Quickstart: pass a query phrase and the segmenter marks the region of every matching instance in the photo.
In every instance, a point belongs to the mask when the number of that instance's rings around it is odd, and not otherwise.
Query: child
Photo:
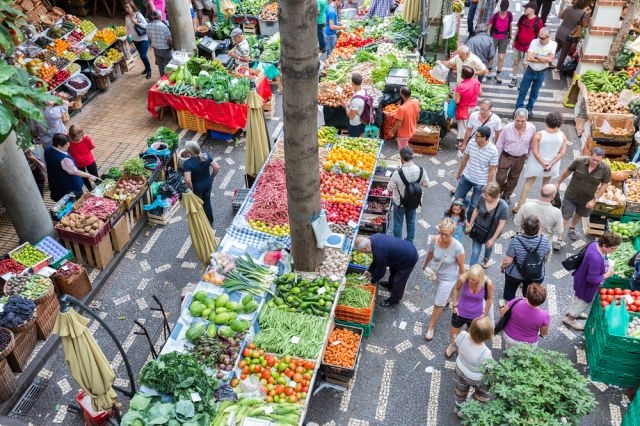
[[[84,130],[80,127],[76,125],[72,125],[69,130],[69,141],[70,139],[69,153],[76,163],[76,167],[80,170],[84,171],[94,176],[98,176],[98,170],[92,151],[95,147],[90,137],[84,134]],[[83,178],[84,184],[89,191],[93,190],[93,185],[89,179]]]
[[[463,241],[464,230],[467,225],[466,214],[466,210],[464,204],[464,200],[460,199],[455,199],[452,203],[449,209],[444,213],[444,217],[449,217],[456,223],[456,227],[453,235],[455,239],[462,243]]]
[[[484,361],[488,359],[492,359],[492,355],[491,351],[484,342],[491,340],[494,334],[494,324],[488,317],[484,316],[472,320],[469,331],[461,331],[457,336],[455,340],[458,347],[458,353],[454,375],[454,381],[455,403],[454,413],[460,417],[459,408],[467,399],[470,387],[475,387],[473,398],[480,402],[486,402],[489,398],[487,391],[482,382],[482,373],[481,366]]]

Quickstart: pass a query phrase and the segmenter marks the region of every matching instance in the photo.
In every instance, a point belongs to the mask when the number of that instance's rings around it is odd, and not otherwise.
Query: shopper
[[[560,15],[562,21],[555,34],[555,40],[557,44],[556,55],[559,52],[558,60],[556,66],[557,71],[561,71],[570,48],[576,41],[574,40],[581,38],[582,33],[582,29],[588,27],[589,23],[589,14],[586,12],[589,6],[586,0],[574,0],[573,5],[563,11]]]
[[[415,265],[418,261],[418,253],[413,243],[396,237],[384,234],[374,234],[368,238],[366,237],[357,237],[355,244],[355,249],[362,252],[373,254],[373,261],[364,275],[371,279],[371,283],[378,283],[384,287],[390,288],[391,292],[391,296],[380,303],[381,307],[390,307],[399,303],[403,296],[407,281]],[[389,275],[388,282],[380,282],[386,273],[387,267],[389,270]]]
[[[413,242],[415,237],[416,215],[417,207],[407,206],[404,201],[408,198],[407,189],[407,183],[410,185],[416,183],[425,188],[427,187],[429,182],[427,174],[425,170],[413,162],[413,152],[410,147],[405,147],[400,150],[401,167],[398,170],[394,171],[387,186],[386,190],[392,193],[393,221],[393,233],[395,237],[402,238],[403,230],[403,225],[406,218],[407,241]]]
[[[167,20],[166,15],[166,9],[165,0],[146,0],[147,14],[149,17],[154,11],[158,11],[160,14],[160,18],[163,22]]]
[[[385,18],[390,15],[393,14],[392,9],[396,4],[396,0],[372,0],[369,9],[368,13],[368,17],[374,17]]]
[[[211,203],[211,192],[213,180],[218,173],[220,169],[219,165],[215,162],[210,154],[202,152],[200,146],[197,141],[189,141],[184,145],[189,157],[184,163],[184,179],[186,184],[203,202],[203,207],[208,220],[213,226],[213,215]]]
[[[474,22],[477,9],[479,0],[471,0],[469,4],[469,8],[467,18],[467,23],[468,33],[470,37],[473,36],[474,32]]]
[[[488,268],[496,241],[501,234],[508,217],[508,206],[505,201],[500,198],[500,186],[494,182],[490,182],[483,189],[482,195],[469,221],[467,232],[472,240],[472,251],[469,263],[471,266],[478,262],[483,246],[484,248],[484,256],[480,265],[484,268]]]
[[[340,24],[338,13],[338,9],[341,3],[341,0],[330,0],[329,5],[327,6],[324,32],[327,56],[328,58],[335,47],[337,36],[337,32],[345,29],[346,27]]]
[[[558,177],[560,173],[560,163],[566,151],[568,144],[568,140],[565,135],[560,129],[563,122],[561,113],[556,111],[547,114],[545,119],[546,129],[541,131],[537,132],[532,142],[531,153],[526,162],[523,173],[525,180],[517,203],[512,212],[516,214],[527,199],[533,185],[538,177],[542,176],[542,186],[550,182],[552,178]]]
[[[44,189],[46,181],[46,176],[45,171],[46,167],[44,163],[38,158],[31,148],[25,148],[23,151],[26,159],[31,171],[38,188],[41,196],[44,196]]]
[[[246,40],[242,31],[240,28],[235,28],[230,32],[230,37],[233,41],[234,45],[233,49],[228,53],[229,57],[233,58],[236,66],[245,65],[243,66],[248,66],[250,58],[250,48],[247,40]]]
[[[526,107],[529,112],[530,119],[533,119],[533,109],[539,93],[540,89],[543,85],[547,70],[554,59],[557,45],[555,41],[551,41],[549,32],[546,28],[542,28],[539,32],[538,38],[531,42],[526,55],[527,67],[520,85],[518,97],[516,103],[516,109],[524,107],[527,94],[530,90],[528,101]]]
[[[608,259],[608,255],[614,252],[618,249],[622,242],[621,236],[607,231],[597,242],[590,243],[585,252],[583,260],[579,267],[573,272],[573,287],[575,293],[566,315],[563,321],[564,324],[576,330],[584,330],[584,324],[576,320],[579,318],[586,318],[599,287],[603,284],[606,279],[614,274],[613,262]]]
[[[524,13],[519,19],[516,26],[516,33],[514,37],[513,48],[513,64],[512,79],[509,85],[512,88],[518,84],[519,63],[523,62],[523,66],[526,70],[526,52],[528,51],[531,41],[538,37],[539,31],[545,26],[542,21],[536,14],[537,6],[534,2],[530,2],[524,6]]]
[[[556,184],[558,186],[572,173],[572,177],[564,194],[561,210],[563,217],[564,230],[571,223],[568,229],[568,235],[571,240],[576,240],[578,236],[575,228],[581,218],[588,217],[595,206],[596,202],[606,191],[611,180],[611,171],[609,165],[603,161],[605,154],[604,150],[598,146],[591,150],[589,157],[581,157],[574,160],[559,178]]]
[[[431,238],[427,253],[422,269],[426,271],[429,267],[435,276],[435,279],[431,282],[435,289],[434,305],[430,320],[426,332],[424,336],[427,341],[432,341],[434,334],[434,330],[448,300],[459,275],[464,273],[465,257],[464,248],[461,242],[457,241],[453,236],[456,228],[456,223],[449,218],[441,219],[437,228],[438,234],[435,238]]]
[[[533,140],[536,134],[536,128],[532,123],[527,121],[528,113],[526,109],[521,108],[516,111],[513,122],[506,125],[496,142],[496,147],[500,157],[496,177],[496,181],[501,187],[501,196],[508,204],[524,167],[526,161],[532,149]]]
[[[352,97],[349,102],[344,102],[343,105],[346,111],[347,116],[349,120],[348,133],[350,137],[360,137],[364,132],[365,126],[361,119],[361,116],[364,110],[365,104],[365,96],[367,95],[367,91],[362,86],[363,77],[358,73],[352,73],[351,78],[351,83],[354,95]]]
[[[164,76],[166,65],[168,65],[172,58],[172,40],[170,30],[166,23],[160,19],[160,12],[156,10],[150,15],[150,21],[147,25],[147,34],[150,46],[153,48],[155,57],[155,62],[158,67],[160,77]],[[150,72],[148,75],[150,79]]]
[[[490,65],[493,61],[496,51],[496,50],[493,40],[487,31],[487,24],[483,23],[478,23],[474,35],[467,39],[466,44],[469,48],[471,52],[479,58],[486,69],[488,74]],[[482,74],[478,76],[478,79],[481,83],[484,75]]]
[[[541,230],[547,237],[549,241],[552,241],[552,248],[555,250],[560,250],[563,233],[563,219],[560,209],[552,204],[557,192],[556,186],[550,183],[542,186],[538,198],[526,201],[515,215],[514,219],[514,223],[517,227],[521,227],[525,218],[529,216],[535,216],[539,218]]]
[[[139,54],[144,67],[141,75],[146,75],[147,80],[151,78],[151,66],[148,57],[149,42],[146,29],[147,27],[147,22],[143,15],[138,10],[133,0],[127,0],[124,4],[125,14],[125,26],[127,34],[131,39]]]
[[[455,230],[453,235],[456,240],[463,243],[463,238],[465,230],[468,225],[466,217],[466,210],[464,204],[465,204],[463,199],[455,199],[451,204],[450,208],[444,213],[444,218],[450,218],[455,224]]]
[[[472,264],[468,270],[459,277],[453,290],[452,304],[453,310],[450,333],[450,342],[444,354],[448,357],[452,356],[458,349],[456,342],[456,338],[461,328],[465,325],[469,326],[474,319],[481,317],[489,317],[492,309],[493,284],[491,279],[486,276],[484,270],[480,265]]]
[[[52,146],[45,149],[45,159],[51,199],[56,202],[69,193],[73,193],[79,198],[83,192],[82,188],[83,184],[82,178],[86,178],[94,182],[98,177],[78,169],[72,157],[68,154],[69,144],[69,140],[67,134],[55,134],[52,139]]]
[[[326,12],[328,1],[326,0],[317,0],[318,15],[317,20],[317,35],[318,39],[319,53],[322,54],[326,52],[326,46],[324,34],[325,23],[326,21]]]
[[[496,83],[501,84],[502,82],[501,74],[504,64],[507,48],[511,39],[511,26],[513,19],[513,15],[509,10],[509,0],[502,0],[500,3],[500,11],[493,14],[489,22],[489,31],[498,54],[498,59],[495,77]],[[488,67],[489,74],[491,72],[493,63],[490,63]]]
[[[550,323],[550,314],[540,306],[546,301],[546,289],[540,284],[535,283],[528,286],[525,299],[513,299],[500,310],[500,316],[504,316],[507,311],[511,309],[510,317],[504,328],[505,350],[517,345],[526,344],[537,345],[539,338],[548,335]]]
[[[474,74],[477,78],[482,75],[486,75],[488,71],[486,67],[480,58],[472,52],[468,46],[461,44],[457,48],[453,57],[448,61],[442,61],[441,63],[450,69],[456,71],[456,83],[459,84],[462,80],[462,67],[466,65],[474,69]]]
[[[491,133],[491,129],[485,126],[480,126],[475,133],[475,138],[470,141],[466,147],[456,177],[458,183],[454,194],[456,199],[466,199],[468,192],[472,191],[470,202],[467,211],[467,218],[470,219],[477,204],[484,187],[487,183],[493,181],[496,171],[499,157],[495,145],[489,142],[489,137]],[[499,196],[499,185],[498,190],[497,196]]]
[[[549,241],[545,235],[540,233],[540,220],[535,216],[529,216],[524,218],[521,225],[522,233],[512,238],[509,244],[501,263],[500,267],[505,276],[503,299],[510,302],[515,296],[518,288],[522,285],[522,292],[524,298],[527,293],[527,287],[533,283],[543,283],[545,276],[545,258],[551,249]],[[535,257],[529,254],[534,252],[537,256],[537,263]]]
[[[86,172],[94,176],[98,176],[98,169],[92,151],[95,147],[94,143],[89,136],[84,133],[84,129],[77,125],[72,125],[69,130],[69,141],[70,139],[69,153],[74,160],[78,169]],[[83,180],[84,184],[88,191],[92,191],[94,187],[90,179],[85,177]]]
[[[494,332],[493,323],[488,317],[483,317],[472,320],[469,331],[461,331],[456,338],[456,344],[458,348],[458,355],[456,361],[456,366],[454,372],[454,382],[455,402],[454,413],[461,418],[460,407],[468,398],[469,390],[473,388],[472,398],[481,403],[487,402],[489,398],[488,390],[483,381],[482,364],[487,360],[492,359],[491,351],[484,342],[492,340]]]
[[[480,103],[479,110],[473,112],[469,115],[464,136],[461,145],[459,149],[464,152],[469,141],[474,139],[477,133],[477,129],[481,126],[488,127],[490,131],[489,140],[494,145],[500,135],[502,128],[502,121],[499,116],[492,111],[492,101],[486,97]]]
[[[207,14],[211,23],[215,23],[216,12],[214,9],[213,2],[210,0],[191,0],[193,8],[196,10],[199,25],[204,25],[205,21],[204,20],[204,11]]]
[[[409,140],[414,134],[416,130],[420,112],[420,104],[418,100],[411,97],[411,89],[404,85],[400,90],[400,96],[403,104],[397,109],[395,116],[395,121],[390,133],[396,139],[398,150],[408,146]]]
[[[474,77],[475,72],[471,67],[466,65],[462,67],[462,81],[456,87],[454,93],[454,101],[456,104],[455,118],[457,123],[457,138],[458,146],[462,145],[462,141],[467,128],[467,121],[470,115],[470,109],[475,108],[478,103],[478,98],[482,91],[480,81]]]
[[[56,101],[50,101],[45,104],[44,110],[42,111],[44,122],[42,123],[36,123],[36,135],[42,142],[45,149],[51,146],[53,136],[56,134],[62,134],[66,135],[68,132],[63,120],[63,117],[68,114],[68,105],[65,100],[60,106],[54,102]]]
[[[539,13],[539,15],[542,21],[545,25],[554,0],[536,0],[537,9]]]

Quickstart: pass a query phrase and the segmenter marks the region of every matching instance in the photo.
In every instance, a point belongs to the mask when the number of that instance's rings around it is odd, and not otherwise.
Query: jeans
[[[144,66],[144,71],[151,72],[151,67],[150,62],[147,54],[149,47],[149,40],[144,40],[142,41],[135,41],[133,42],[139,54]]]
[[[477,7],[479,3],[475,3],[471,2],[469,8],[467,19],[468,30],[469,34],[474,34],[474,27],[473,25]]]
[[[335,47],[337,36],[336,34],[331,35],[327,35],[325,32],[324,37],[325,37],[326,51],[327,57],[329,56]]]
[[[198,196],[203,202],[203,208],[206,216],[209,222],[213,225],[213,215],[211,201],[211,186],[209,186],[204,189],[196,188],[193,189],[194,194]]]
[[[398,238],[402,238],[402,230],[404,221],[406,216],[407,240],[413,242],[415,235],[416,209],[406,209],[402,206],[393,203],[394,218],[393,223],[393,232],[394,236]]]
[[[524,107],[524,103],[527,93],[531,87],[531,90],[526,108],[526,109],[531,112],[537,99],[541,87],[546,76],[546,71],[535,71],[529,67],[527,67],[520,85],[518,97],[516,103],[515,109]]]
[[[470,181],[463,175],[462,175],[457,185],[455,193],[455,198],[467,199],[467,193],[471,190],[473,190],[471,197],[470,203],[467,207],[467,220],[470,220],[472,214],[478,203],[479,199],[481,195],[484,184],[476,184]]]
[[[318,24],[317,27],[317,34],[319,46],[319,50],[322,52],[326,51],[326,47],[324,31],[325,24]]]
[[[485,244],[482,244],[472,239],[472,251],[471,256],[469,260],[469,265],[471,266],[478,263],[480,256],[481,251],[484,245],[484,255],[483,260],[488,261],[491,257],[493,250],[493,246],[491,249],[487,248]]]

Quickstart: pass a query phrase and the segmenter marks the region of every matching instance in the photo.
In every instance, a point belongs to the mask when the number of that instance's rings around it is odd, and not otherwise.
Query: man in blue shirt
[[[341,0],[332,0],[327,8],[326,13],[326,22],[324,31],[327,56],[328,57],[331,53],[335,46],[337,37],[337,31],[343,30],[346,28],[339,23],[338,14],[337,10],[340,4]]]
[[[355,249],[362,252],[373,254],[373,261],[364,275],[371,279],[371,283],[378,283],[384,287],[388,286],[391,291],[391,296],[379,304],[383,307],[389,307],[398,304],[402,297],[409,277],[419,257],[416,249],[412,242],[386,234],[374,234],[368,238],[364,237],[357,237],[355,244]],[[387,267],[389,270],[389,277],[388,284],[379,281],[385,275]]]

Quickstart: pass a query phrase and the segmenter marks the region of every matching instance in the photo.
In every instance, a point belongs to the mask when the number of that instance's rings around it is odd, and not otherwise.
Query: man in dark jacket
[[[492,38],[487,31],[487,24],[483,23],[479,23],[473,36],[469,37],[466,43],[472,53],[478,56],[488,70],[491,63],[492,63],[496,52],[496,48]],[[484,75],[479,75],[478,78],[480,82],[482,82]]]
[[[383,307],[389,307],[398,304],[402,298],[406,285],[408,279],[414,267],[418,260],[418,253],[413,243],[390,235],[382,234],[374,234],[368,238],[364,237],[357,237],[355,244],[355,249],[362,252],[373,254],[373,261],[364,275],[371,279],[371,283],[377,283],[385,275],[387,267],[389,270],[389,275],[388,286],[391,290],[391,296],[379,304]],[[380,285],[385,286],[382,282]]]

